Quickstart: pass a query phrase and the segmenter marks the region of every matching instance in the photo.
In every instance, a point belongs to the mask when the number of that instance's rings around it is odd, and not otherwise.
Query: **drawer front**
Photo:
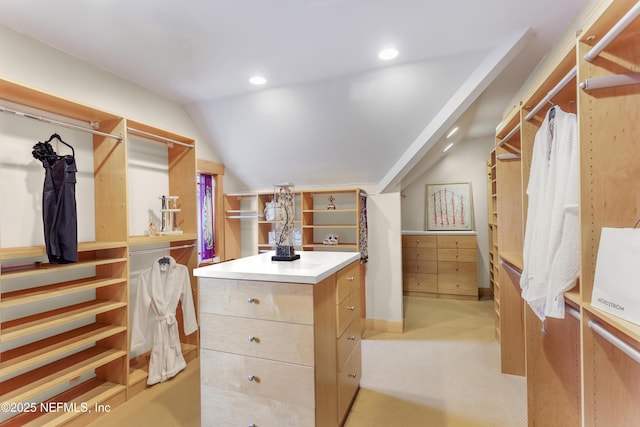
[[[477,263],[473,262],[456,262],[454,261],[450,262],[438,262],[438,274],[454,274],[471,275],[474,279],[477,275]]]
[[[436,248],[431,248],[427,249],[423,248],[408,248],[404,247],[403,250],[403,260],[429,261],[433,261],[437,260],[437,252]]]
[[[350,295],[337,305],[337,323],[336,327],[337,327],[336,337],[340,337],[355,318],[360,319],[360,310],[361,306],[360,301],[360,295],[358,291]]]
[[[355,319],[338,339],[337,346],[337,352],[338,370],[340,371],[342,366],[344,366],[349,356],[360,342],[362,333],[361,323],[359,319]]]
[[[402,235],[402,243],[403,247],[428,248],[436,248],[437,242],[437,236],[415,235]]]
[[[423,292],[436,293],[438,290],[438,274],[426,274],[408,273],[403,276],[403,287],[405,291],[418,292]]]
[[[227,391],[203,384],[201,388],[202,427],[209,427],[250,426],[248,425],[263,426],[294,427],[315,427],[315,413],[313,409],[261,397],[231,391]]]
[[[438,270],[437,269],[438,264],[437,261],[403,261],[403,271],[406,273],[417,273],[432,274],[436,274]]]
[[[201,326],[201,348],[233,353],[310,366],[314,366],[314,335],[313,326],[293,323],[268,321],[203,313],[200,318]]]
[[[199,304],[201,313],[207,313],[306,324],[313,324],[313,285],[270,282],[232,280],[200,278],[199,297]]]
[[[336,278],[336,303],[340,302],[356,289],[359,289],[360,283],[360,265],[359,260],[338,271]]]
[[[346,413],[349,408],[358,389],[361,376],[361,358],[360,343],[359,343],[349,357],[342,370],[338,374],[338,400],[339,420],[343,420]]]
[[[444,274],[438,276],[438,291],[442,294],[465,295],[478,295],[477,282],[475,276],[463,275],[452,275]]]
[[[470,262],[477,262],[477,251],[474,249],[438,249],[438,261],[447,261]]]
[[[227,391],[231,391],[278,401],[313,409],[315,408],[314,368],[264,359],[209,350],[201,350],[201,384]]]
[[[438,236],[438,248],[458,248],[475,249],[477,245],[476,236],[457,236],[454,235],[450,236]]]

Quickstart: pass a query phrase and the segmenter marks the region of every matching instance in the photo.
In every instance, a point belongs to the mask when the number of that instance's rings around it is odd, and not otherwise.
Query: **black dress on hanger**
[[[77,170],[75,160],[75,152],[72,146],[68,144],[57,134],[53,134],[47,141],[35,144],[32,153],[33,157],[41,161],[45,171],[42,206],[45,245],[50,264],[58,264],[71,263],[78,261],[77,248],[77,214],[75,192],[76,176]],[[72,150],[72,155],[58,155],[50,144],[53,138],[57,139]]]

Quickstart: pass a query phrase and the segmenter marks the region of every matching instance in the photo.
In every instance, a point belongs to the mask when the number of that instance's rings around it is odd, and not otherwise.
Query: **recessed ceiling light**
[[[264,77],[260,76],[254,76],[249,79],[249,81],[250,83],[256,85],[262,85],[266,83],[267,81]]]
[[[443,152],[447,152],[454,144],[453,142],[449,144],[444,148]]]
[[[393,59],[397,57],[399,53],[397,49],[393,48],[387,48],[382,50],[378,53],[378,55],[379,59],[384,60],[389,60]]]
[[[454,135],[458,130],[460,128],[456,127],[452,129],[449,133],[448,135],[447,133],[446,139],[448,139]]]

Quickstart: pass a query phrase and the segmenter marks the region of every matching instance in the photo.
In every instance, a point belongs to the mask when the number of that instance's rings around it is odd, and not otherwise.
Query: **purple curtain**
[[[207,260],[215,258],[214,232],[214,212],[213,205],[214,193],[212,175],[200,174],[199,182],[200,204],[200,221],[201,231],[200,229],[201,243],[200,252],[202,260]]]

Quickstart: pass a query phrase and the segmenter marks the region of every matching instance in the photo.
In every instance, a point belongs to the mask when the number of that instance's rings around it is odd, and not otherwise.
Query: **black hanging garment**
[[[75,193],[76,175],[77,170],[75,162],[75,154],[72,147],[64,142],[58,135],[54,134],[44,143],[40,142],[33,147],[33,156],[42,162],[45,172],[42,206],[45,245],[50,264],[61,264],[77,262],[78,258],[77,249],[77,214]],[[72,149],[73,155],[58,156],[49,143],[54,137]]]

